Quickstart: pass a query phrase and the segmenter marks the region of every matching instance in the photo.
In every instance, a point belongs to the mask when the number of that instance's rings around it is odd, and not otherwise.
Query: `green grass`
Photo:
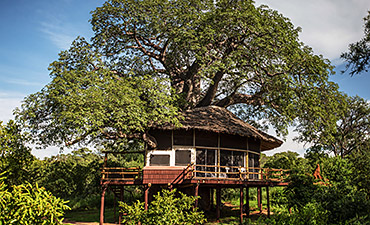
[[[79,222],[99,222],[100,216],[100,209],[94,209],[94,210],[74,211],[70,211],[66,213],[64,218],[70,221]],[[114,223],[114,210],[111,208],[106,208],[105,210],[104,217],[104,221],[108,223]],[[116,215],[118,218],[118,211]]]

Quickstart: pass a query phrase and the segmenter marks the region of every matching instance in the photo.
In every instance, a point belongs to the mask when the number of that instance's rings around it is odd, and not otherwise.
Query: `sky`
[[[13,118],[12,111],[21,104],[23,98],[42,89],[50,80],[47,68],[50,63],[57,59],[60,51],[68,49],[72,41],[79,35],[88,38],[93,35],[89,21],[91,17],[90,12],[103,4],[104,0],[0,0],[0,7],[0,120],[5,122]],[[344,69],[344,63],[340,58],[340,54],[347,50],[349,44],[359,40],[363,35],[363,19],[370,8],[370,0],[256,0],[256,6],[264,4],[290,18],[294,25],[303,28],[299,38],[307,45],[311,46],[316,54],[320,54],[331,61],[338,73],[330,78],[339,84],[340,90],[350,95],[358,95],[370,101],[370,73],[365,73],[352,77],[347,74],[341,74],[340,71]],[[306,146],[291,140],[296,134],[292,131],[283,145],[279,148],[268,153],[270,155],[276,152],[289,150],[296,151],[302,155]],[[45,150],[32,150],[37,157],[49,156],[58,153],[58,148],[50,148]]]

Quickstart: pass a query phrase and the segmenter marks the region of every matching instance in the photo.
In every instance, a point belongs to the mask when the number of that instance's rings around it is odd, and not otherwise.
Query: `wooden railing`
[[[205,165],[194,165],[192,173],[193,178],[206,179],[216,179],[239,180],[261,180],[283,182],[289,175],[289,170],[279,169],[266,168],[248,167],[227,166]]]
[[[135,180],[141,178],[142,174],[142,172],[141,168],[137,167],[128,168],[118,167],[104,167],[102,171],[102,180]]]
[[[248,167],[227,166],[205,165],[198,165],[190,164],[174,179],[172,183],[181,183],[182,180],[193,179],[223,179],[227,180],[258,181],[265,181],[284,182],[289,175],[289,170],[279,169],[266,168]],[[131,181],[143,178],[142,177],[142,169],[138,167],[127,168],[119,167],[104,167],[102,171],[102,180],[112,180]]]

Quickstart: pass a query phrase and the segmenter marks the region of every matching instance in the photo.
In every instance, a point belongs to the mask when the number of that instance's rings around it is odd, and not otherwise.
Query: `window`
[[[253,173],[255,174],[249,174],[249,179],[258,179],[259,177],[257,173],[259,172],[259,169],[250,169],[253,168],[259,168],[259,155],[257,154],[249,153],[248,156],[248,162],[249,172]]]
[[[182,130],[174,130],[173,133],[173,139],[174,145],[189,146],[193,146],[193,130],[184,130],[180,129]]]
[[[176,150],[175,153],[175,166],[186,166],[191,163],[191,151],[189,150]]]
[[[233,151],[225,150],[221,150],[220,154],[221,156],[220,161],[220,165],[223,166],[231,166],[244,167],[244,152],[240,151]]]
[[[248,144],[249,150],[251,150],[255,151],[260,152],[260,147],[261,141],[257,139],[251,138],[248,139]]]
[[[218,134],[216,133],[204,131],[198,130],[196,130],[195,133],[195,140],[196,144],[194,145],[199,146],[216,147],[218,146]]]
[[[150,158],[150,165],[153,166],[170,166],[170,155],[151,155]]]
[[[217,157],[216,150],[210,149],[197,149],[196,152],[196,162],[197,165],[195,170],[204,171],[216,172],[216,168],[215,165],[217,165]],[[216,176],[216,174],[214,173],[197,173],[197,176],[201,176],[202,177],[206,176],[207,177]],[[202,166],[203,165],[207,165],[206,166]],[[202,165],[201,166],[197,166],[200,165]]]
[[[247,138],[235,135],[226,134],[222,134],[221,136],[220,134],[220,147],[224,148],[243,149],[247,149]]]
[[[157,146],[156,149],[166,150],[171,149],[172,145],[172,139],[171,141],[172,136],[171,131],[159,130],[155,129],[157,130],[152,130],[150,131],[150,135],[151,135],[155,138],[157,142]]]

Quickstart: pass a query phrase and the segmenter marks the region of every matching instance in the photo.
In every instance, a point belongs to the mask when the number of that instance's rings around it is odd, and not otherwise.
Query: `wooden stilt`
[[[243,204],[244,200],[243,191],[243,186],[241,186],[240,189],[240,224],[244,223],[243,222]]]
[[[199,192],[199,183],[197,183],[195,187],[195,195],[194,193],[195,197],[198,197]],[[199,207],[198,206],[198,198],[195,200],[195,208]]]
[[[101,198],[100,216],[100,223],[98,224],[103,225],[104,223],[104,206],[105,194],[108,186],[107,185],[103,185],[103,188]]]
[[[261,187],[257,187],[257,202],[258,208],[260,212],[261,214],[262,212],[262,196]]]
[[[124,200],[124,188],[122,185],[120,188],[120,201],[123,202]],[[121,212],[119,211],[119,223],[117,224],[121,225],[122,221],[122,216],[123,216]],[[120,206],[119,209],[120,210]]]
[[[145,188],[145,197],[144,195],[145,201],[145,205],[144,206],[145,210],[148,210],[148,200],[149,190],[151,186],[151,183],[149,183]]]
[[[216,206],[217,222],[221,221],[220,220],[220,214],[221,198],[221,188],[219,187],[217,187],[216,192]]]
[[[267,202],[267,214],[269,218],[270,216],[270,203],[269,190],[269,186],[266,187]]]
[[[249,217],[250,215],[250,211],[249,196],[249,187],[246,187],[246,216]]]

